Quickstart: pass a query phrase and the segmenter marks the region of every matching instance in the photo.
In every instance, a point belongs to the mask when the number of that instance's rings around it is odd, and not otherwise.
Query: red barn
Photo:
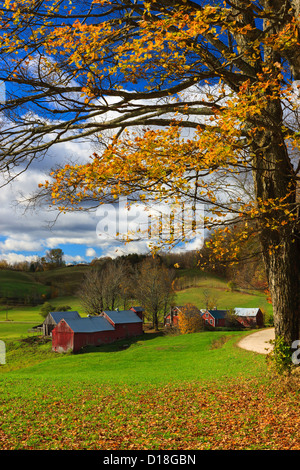
[[[66,352],[70,350],[76,352],[82,348],[89,345],[96,346],[103,344],[111,343],[118,340],[143,334],[143,321],[135,312],[130,310],[126,311],[105,311],[99,316],[89,316],[84,318],[74,319],[62,319],[52,331],[52,350],[58,352]]]
[[[143,321],[134,311],[130,310],[124,310],[122,311],[117,310],[113,311],[104,311],[102,314],[105,319],[114,327],[116,334],[117,339],[121,339],[127,337],[137,336],[143,334]]]
[[[263,327],[264,325],[264,319],[262,311],[258,308],[236,308],[235,307],[234,312],[237,317],[238,321],[245,327]]]
[[[214,310],[205,310],[203,314],[202,315],[203,320],[204,319],[205,323],[213,327],[218,327],[225,326],[226,324],[226,320],[227,310],[216,310],[212,309]]]
[[[143,321],[144,317],[144,308],[140,306],[133,306],[135,307],[131,307],[130,310],[131,310],[137,314]]]
[[[180,311],[183,307],[181,306],[175,306],[170,309],[170,313],[165,316],[164,321],[164,326],[166,327],[170,327],[174,326],[174,327],[178,326],[178,315]]]
[[[79,319],[81,318],[78,312],[76,311],[63,311],[61,312],[57,311],[55,312],[50,312],[45,319],[42,325],[43,330],[43,334],[46,336],[50,336],[52,331],[57,324],[58,324],[60,320],[65,319]]]
[[[99,345],[113,342],[116,338],[116,333],[114,327],[103,317],[97,316],[93,317],[91,316],[86,318],[74,319],[62,319],[52,331],[52,350],[58,352],[66,352],[70,350],[76,352],[88,345]]]

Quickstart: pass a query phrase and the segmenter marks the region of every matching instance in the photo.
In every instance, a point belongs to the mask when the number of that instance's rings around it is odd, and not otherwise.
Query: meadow
[[[86,348],[81,354],[58,354],[51,351],[51,342],[27,330],[42,321],[38,306],[10,310],[6,321],[4,312],[0,312],[0,336],[6,345],[6,364],[0,365],[0,449],[6,450],[225,450],[300,449],[298,429],[300,425],[299,406],[299,384],[296,376],[287,380],[274,376],[264,355],[242,350],[237,343],[248,331],[206,331],[185,335],[171,335],[149,331],[139,337],[110,345]],[[75,297],[52,299],[59,304],[68,304],[83,315],[79,302]],[[200,287],[178,291],[178,304],[182,303],[187,290],[195,300]],[[222,295],[227,296],[225,285],[221,281]],[[258,293],[248,295],[254,300],[260,297]],[[208,278],[202,278],[203,283],[208,287]],[[209,287],[213,289],[211,278]]]

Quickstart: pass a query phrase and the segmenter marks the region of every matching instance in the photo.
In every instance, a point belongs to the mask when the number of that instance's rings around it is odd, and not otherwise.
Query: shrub
[[[203,330],[204,328],[204,321],[202,317],[201,313],[198,308],[194,305],[189,303],[180,309],[178,316],[178,326],[181,334],[185,334],[192,333]]]
[[[236,282],[232,281],[229,281],[227,284],[227,286],[230,290],[232,292],[237,289],[237,285]]]
[[[286,374],[290,374],[291,370],[293,366],[291,349],[289,345],[284,341],[283,337],[279,337],[269,342],[273,345],[273,350],[268,354],[267,358],[270,366],[277,374],[281,375]]]

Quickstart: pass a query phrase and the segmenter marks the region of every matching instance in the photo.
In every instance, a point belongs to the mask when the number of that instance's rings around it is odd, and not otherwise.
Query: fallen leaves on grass
[[[232,450],[271,449],[275,450],[300,449],[299,433],[300,421],[299,398],[299,383],[294,385],[271,381],[262,384],[251,380],[229,381],[224,378],[224,383],[193,383],[155,387],[150,386],[146,389],[122,386],[101,386],[93,384],[65,386],[39,384],[35,383],[30,396],[26,400],[19,382],[14,390],[14,382],[1,386],[0,415],[0,448],[9,450],[14,449],[47,449],[154,450],[198,450],[211,449]]]

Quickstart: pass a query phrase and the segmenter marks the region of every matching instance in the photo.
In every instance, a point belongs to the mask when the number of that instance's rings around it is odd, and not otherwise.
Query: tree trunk
[[[155,309],[154,313],[153,314],[153,327],[155,330],[156,331],[160,330],[159,329],[158,324],[158,310]]]
[[[296,176],[290,160],[282,131],[282,110],[279,102],[273,100],[263,114],[264,124],[264,130],[257,136],[252,146],[252,150],[254,157],[254,169],[253,174],[257,201],[267,201],[272,199],[278,205],[266,214],[262,214],[260,222],[260,241],[273,305],[275,332],[276,337],[282,336],[287,344],[291,345],[292,341],[300,339],[300,253],[299,218],[286,224],[287,218],[286,210],[296,212],[296,193],[297,189]],[[280,201],[284,198],[285,207],[280,206]]]
[[[264,248],[264,258],[268,276],[269,288],[271,295],[273,306],[275,333],[275,337],[282,336],[287,344],[291,345],[294,340],[300,340],[300,284],[299,280],[300,264],[300,256],[299,241],[293,241],[292,234],[290,239],[283,242],[279,250],[275,253],[270,255],[267,251],[267,247]]]

